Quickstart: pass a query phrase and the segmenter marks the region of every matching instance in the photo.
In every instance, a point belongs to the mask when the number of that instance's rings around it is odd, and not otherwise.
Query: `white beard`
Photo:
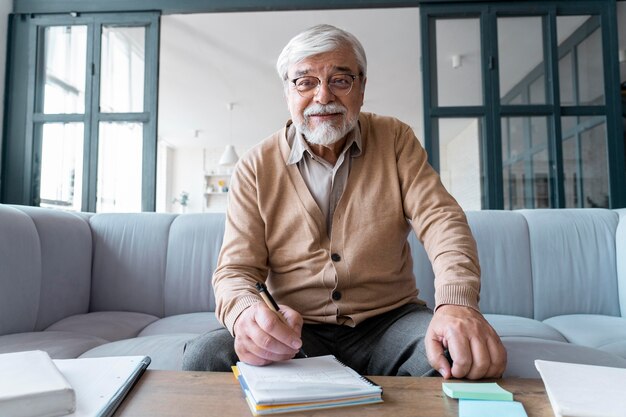
[[[325,114],[336,113],[347,114],[347,108],[337,104],[321,105],[315,104],[306,108],[303,114],[304,118],[303,123],[295,123],[298,129],[309,143],[318,145],[327,146],[331,145],[337,142],[347,135],[356,125],[357,121],[357,117],[345,118],[341,124],[337,126],[331,122],[324,122],[313,129],[310,129],[307,122],[308,116],[315,114]]]

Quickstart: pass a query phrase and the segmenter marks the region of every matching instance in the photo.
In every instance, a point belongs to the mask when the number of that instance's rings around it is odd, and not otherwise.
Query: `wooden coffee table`
[[[164,371],[146,371],[115,413],[115,417],[167,417],[192,416],[248,417],[252,415],[243,397],[239,384],[231,373]],[[458,417],[458,401],[444,395],[441,388],[442,378],[382,377],[378,376],[370,378],[382,386],[384,403],[306,412],[285,414],[286,416],[363,417],[373,416],[380,417]],[[504,388],[514,393],[514,399],[523,403],[529,417],[553,417],[553,413],[541,379],[504,379],[496,381]]]

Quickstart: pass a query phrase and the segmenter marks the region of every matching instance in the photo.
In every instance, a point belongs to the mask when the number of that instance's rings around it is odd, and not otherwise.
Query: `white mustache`
[[[344,106],[337,104],[319,105],[321,104],[313,104],[306,108],[302,114],[306,117],[316,115],[336,114],[337,113],[342,114],[346,114],[347,110]]]

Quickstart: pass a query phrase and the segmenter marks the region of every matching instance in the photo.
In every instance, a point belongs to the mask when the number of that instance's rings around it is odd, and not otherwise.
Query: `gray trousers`
[[[304,324],[302,331],[303,349],[309,357],[333,354],[341,361],[363,375],[383,375],[420,376],[437,375],[430,366],[426,357],[424,341],[427,329],[432,317],[432,311],[427,307],[414,304],[408,304],[394,310],[369,319],[354,327],[326,324]],[[218,329],[207,333],[187,343],[183,358],[183,369],[198,371],[218,371],[229,372],[238,359],[234,349],[234,339],[226,329]]]

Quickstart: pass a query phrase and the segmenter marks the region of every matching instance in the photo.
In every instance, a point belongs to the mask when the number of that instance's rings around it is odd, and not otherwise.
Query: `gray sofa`
[[[219,326],[213,312],[215,305],[210,283],[223,236],[224,214],[97,214],[73,213],[33,207],[0,205],[0,353],[41,348],[55,358],[63,358],[145,354],[153,359],[150,369],[180,369],[184,343],[197,335]],[[507,376],[538,377],[533,365],[535,358],[626,367],[626,210],[583,209],[578,210],[486,211],[468,212],[468,219],[478,243],[482,270],[481,308],[503,339],[509,353]],[[432,306],[434,289],[432,268],[421,245],[411,233],[409,240],[414,258],[414,269],[422,298]]]

